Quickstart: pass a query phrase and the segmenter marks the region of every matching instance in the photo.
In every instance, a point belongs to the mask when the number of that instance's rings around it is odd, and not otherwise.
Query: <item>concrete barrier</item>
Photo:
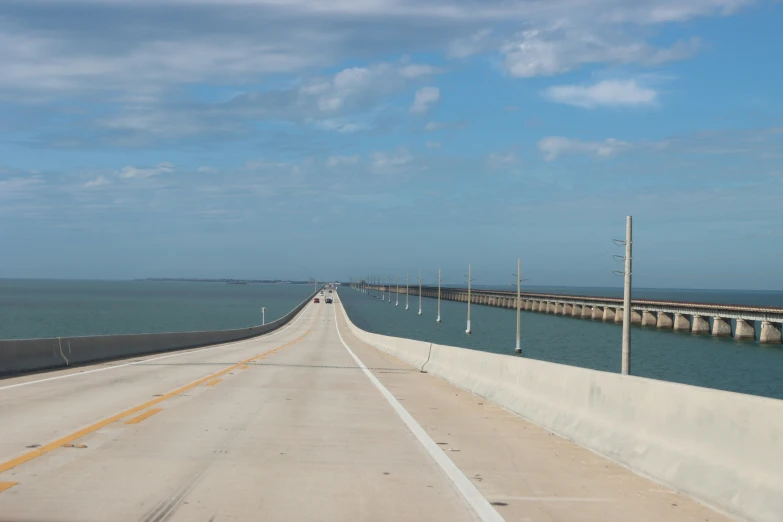
[[[193,348],[202,346],[232,342],[255,337],[272,331],[284,325],[296,316],[313,297],[315,293],[284,316],[268,324],[239,329],[187,332],[90,336],[34,339],[0,340],[0,377],[21,373],[53,369],[149,354]]]
[[[535,360],[373,334],[357,328],[345,314],[349,327],[358,338],[413,365],[426,371],[489,400],[553,432],[625,466],[634,471],[693,497],[706,505],[735,517],[756,522],[780,522],[783,518],[783,401],[779,400],[592,370]],[[421,358],[426,346],[429,356]]]

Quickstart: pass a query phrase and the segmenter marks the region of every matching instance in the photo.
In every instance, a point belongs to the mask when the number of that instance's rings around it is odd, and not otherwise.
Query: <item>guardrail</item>
[[[75,366],[142,355],[195,348],[208,345],[234,342],[258,336],[272,331],[286,324],[297,315],[320,290],[320,288],[284,316],[267,324],[238,329],[203,331],[160,333],[107,335],[7,340],[0,340],[0,377],[16,374]]]

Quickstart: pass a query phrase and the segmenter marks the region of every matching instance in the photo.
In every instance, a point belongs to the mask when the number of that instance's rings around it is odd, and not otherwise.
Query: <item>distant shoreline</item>
[[[268,280],[246,279],[230,279],[232,278],[214,279],[186,278],[145,278],[141,279],[134,279],[134,281],[176,282],[198,282],[221,283],[244,284],[306,284],[310,285],[314,282],[306,281],[280,280]]]

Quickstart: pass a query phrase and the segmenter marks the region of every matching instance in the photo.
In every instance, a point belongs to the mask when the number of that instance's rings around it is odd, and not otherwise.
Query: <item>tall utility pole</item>
[[[520,307],[521,299],[521,259],[518,258],[518,266],[516,275],[517,277],[516,314],[516,339],[515,354],[521,354],[520,324],[521,318],[521,305]]]
[[[399,275],[398,273],[396,280],[396,299],[395,306],[398,306],[399,304]]]
[[[408,299],[409,291],[409,275],[406,271],[406,297],[405,310],[408,310],[409,306],[409,297]]]
[[[440,308],[441,296],[441,269],[439,266],[438,273],[438,294],[437,311],[437,315],[436,322],[441,322]]]
[[[467,313],[467,323],[466,334],[470,334],[471,332],[470,310],[471,298],[471,266],[469,263],[469,268],[467,277],[468,287]]]
[[[419,308],[418,315],[422,315],[422,280],[421,269],[419,269]]]
[[[631,298],[632,274],[632,216],[627,216],[626,227],[625,250],[624,285],[623,331],[622,334],[622,375],[629,375],[631,372]]]

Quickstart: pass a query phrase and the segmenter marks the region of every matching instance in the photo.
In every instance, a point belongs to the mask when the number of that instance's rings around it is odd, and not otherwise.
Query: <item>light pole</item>
[[[471,266],[469,263],[469,268],[467,276],[468,291],[467,308],[467,321],[466,334],[471,334],[470,308],[471,300],[471,284],[472,280],[471,275]]]
[[[439,266],[438,273],[438,292],[437,311],[437,315],[436,322],[441,322],[440,308],[441,298],[441,269]]]
[[[406,273],[406,297],[405,310],[408,310],[409,306],[409,296],[408,298],[409,292],[409,276],[407,272]]]
[[[388,295],[388,301],[390,305],[391,303],[391,294],[392,278],[393,277],[389,276]]]
[[[521,259],[518,258],[518,264],[517,273],[511,275],[516,275],[517,279],[516,313],[516,339],[515,354],[521,354],[520,324],[521,318],[521,308],[520,304],[521,290]]]
[[[265,313],[266,307],[262,307],[261,309],[262,313],[262,326],[265,325]]]
[[[398,306],[399,304],[399,275],[398,273],[396,280],[396,295],[395,306]]]
[[[627,375],[631,373],[631,355],[630,351],[631,335],[630,322],[631,324],[631,287],[632,265],[632,216],[627,216],[626,227],[625,252],[624,283],[624,298],[623,321],[622,344],[622,374]]]
[[[422,282],[421,269],[419,269],[419,306],[418,315],[422,315]]]

